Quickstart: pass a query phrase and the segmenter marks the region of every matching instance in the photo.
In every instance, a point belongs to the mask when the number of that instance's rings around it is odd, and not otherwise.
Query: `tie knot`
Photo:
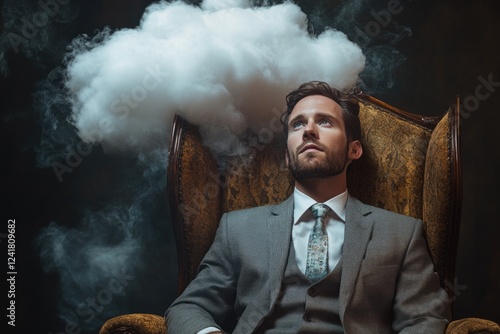
[[[322,221],[323,221],[330,210],[330,208],[326,205],[321,203],[317,203],[311,206],[311,211],[315,219],[319,219],[318,218]]]

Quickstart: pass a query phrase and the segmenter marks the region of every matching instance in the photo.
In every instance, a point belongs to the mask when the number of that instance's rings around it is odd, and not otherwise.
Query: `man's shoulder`
[[[410,241],[416,230],[422,227],[422,221],[416,218],[406,215],[398,213],[382,208],[357,201],[357,203],[353,206],[358,208],[360,214],[361,224],[365,224],[372,223],[377,235],[385,242],[392,240],[396,235],[397,242],[404,242],[404,240]]]
[[[265,205],[263,206],[252,207],[228,211],[226,214],[230,217],[234,218],[235,217],[244,217],[248,216],[265,214],[271,212],[271,208],[275,205]]]
[[[244,217],[248,216],[261,215],[271,214],[280,204],[267,204],[269,205],[258,206],[240,209],[234,210],[227,212],[228,215],[232,217],[239,217],[243,216]]]
[[[376,221],[395,222],[399,223],[404,222],[409,222],[416,223],[419,219],[411,216],[399,213],[386,209],[376,206],[364,203],[357,199],[351,196],[348,201],[352,201],[353,206],[357,208],[363,215],[363,216],[370,217]]]
[[[246,208],[230,211],[226,213],[228,215],[228,219],[240,219],[256,217],[270,216],[282,213],[288,210],[293,210],[293,205],[292,200],[293,199],[289,198],[283,202],[275,204],[269,204],[265,205]]]

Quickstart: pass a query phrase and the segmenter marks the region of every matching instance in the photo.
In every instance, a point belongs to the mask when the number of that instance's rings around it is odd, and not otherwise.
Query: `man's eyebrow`
[[[336,115],[329,113],[318,112],[316,115],[317,117],[322,118],[327,118],[336,120],[339,118],[337,117],[336,116]]]
[[[330,113],[319,112],[315,114],[316,119],[317,118],[326,118],[331,119],[337,122],[339,122],[339,118],[335,115]],[[292,123],[298,120],[304,119],[306,117],[302,114],[298,114],[289,120],[289,125],[294,124]]]
[[[303,114],[300,114],[295,116],[289,120],[288,125],[290,125],[294,122],[298,120],[303,119],[305,118]]]

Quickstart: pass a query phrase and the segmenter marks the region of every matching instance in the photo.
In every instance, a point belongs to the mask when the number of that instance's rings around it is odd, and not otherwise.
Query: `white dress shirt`
[[[301,272],[305,273],[306,269],[307,253],[309,235],[313,228],[315,221],[311,210],[308,209],[317,202],[297,189],[295,187],[294,194],[294,209],[292,234],[292,238],[295,250],[295,255],[297,264]],[[331,210],[327,215],[325,222],[328,239],[328,272],[332,271],[340,260],[344,241],[345,221],[345,208],[348,196],[348,190],[324,202]]]
[[[308,242],[315,220],[309,208],[317,202],[302,192],[295,188],[293,196],[294,204],[292,238],[295,250],[295,255],[297,264],[300,270],[305,274],[306,267]],[[344,241],[345,221],[345,208],[348,196],[348,190],[323,203],[331,209],[326,218],[326,228],[328,236],[328,272],[332,271],[340,260]],[[210,327],[197,332],[197,334],[205,334],[214,331],[219,331],[219,328]]]

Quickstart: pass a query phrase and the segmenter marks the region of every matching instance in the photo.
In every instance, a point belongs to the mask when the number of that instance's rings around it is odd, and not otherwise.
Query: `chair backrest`
[[[453,288],[459,228],[461,215],[462,181],[460,158],[459,101],[441,117],[425,117],[400,110],[367,95],[362,95],[359,99],[362,129],[363,157],[348,168],[348,188],[350,193],[365,203],[422,219],[431,255],[443,286],[451,296]],[[287,198],[293,192],[293,180],[284,165],[284,141],[281,134],[271,133],[261,142],[250,146],[249,157],[234,157],[219,164],[208,148],[204,146],[196,127],[177,116],[174,121],[168,164],[168,187],[171,216],[177,244],[179,275],[178,292],[182,292],[195,276],[199,263],[211,244],[223,212],[253,206],[277,203]]]

